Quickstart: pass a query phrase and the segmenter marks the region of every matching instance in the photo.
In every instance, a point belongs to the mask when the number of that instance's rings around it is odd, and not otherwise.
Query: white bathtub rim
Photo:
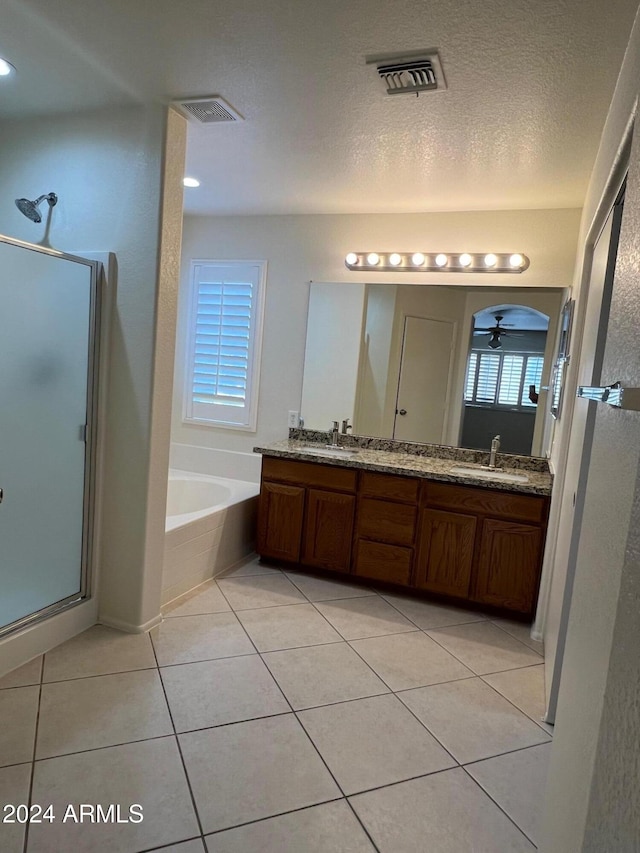
[[[169,469],[169,479],[181,479],[194,481],[215,482],[228,488],[232,495],[228,502],[189,513],[184,513],[171,516],[167,516],[165,524],[165,533],[169,533],[208,516],[213,516],[224,513],[229,509],[240,503],[258,496],[260,489],[259,484],[249,481],[219,477],[206,474],[202,474],[176,469]]]

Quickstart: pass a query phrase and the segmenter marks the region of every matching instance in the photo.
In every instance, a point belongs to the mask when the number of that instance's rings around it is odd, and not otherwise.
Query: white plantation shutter
[[[191,295],[185,413],[185,420],[211,423],[233,428],[255,429],[263,296],[266,262],[226,261],[193,261],[191,271]]]
[[[539,392],[544,359],[542,355],[526,353],[499,353],[482,351],[471,351],[468,359],[464,398],[466,402],[494,406],[498,405],[513,408],[536,406],[528,398],[529,386],[534,384]]]

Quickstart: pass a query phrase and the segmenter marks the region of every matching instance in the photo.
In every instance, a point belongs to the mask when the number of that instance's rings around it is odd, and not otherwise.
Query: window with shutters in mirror
[[[256,430],[260,355],[267,261],[235,261],[195,260],[191,262],[188,345],[184,408],[184,420],[227,428]]]

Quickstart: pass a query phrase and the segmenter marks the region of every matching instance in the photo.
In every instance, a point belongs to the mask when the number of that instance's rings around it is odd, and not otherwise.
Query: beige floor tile
[[[276,574],[222,579],[217,583],[234,610],[242,610],[299,603],[304,603],[306,600],[300,591],[281,573]]]
[[[250,610],[239,611],[237,615],[258,650],[262,652],[336,642],[341,642],[342,638],[315,608],[312,604],[297,604],[293,605]]]
[[[351,797],[350,801],[381,853],[470,853],[533,853],[535,848],[504,814],[462,769],[458,768]]]
[[[551,744],[543,744],[469,765],[466,769],[486,792],[512,819],[535,845],[539,843],[538,828],[544,802],[544,795]]]
[[[0,768],[0,806],[4,808],[5,804],[11,804],[15,805],[28,803],[31,768],[31,764],[23,764],[10,767]],[[4,853],[23,853],[25,826],[19,823],[6,823],[0,820],[0,850]],[[1,816],[6,817],[11,816],[3,810]]]
[[[473,677],[473,673],[423,632],[413,632],[352,641],[350,644],[392,690],[402,690],[469,677]]]
[[[541,656],[502,630],[486,621],[441,629],[427,633],[473,671],[479,675],[542,663]]]
[[[549,737],[543,730],[478,678],[427,687],[400,693],[399,697],[417,716],[452,755],[462,764],[548,741]]]
[[[156,848],[156,850],[150,852],[153,853],[179,853],[206,853],[206,849],[204,845],[204,841],[200,838],[184,842],[177,845],[173,845],[169,847]]]
[[[295,710],[390,692],[388,688],[346,643],[342,643],[266,653],[262,657],[287,698]]]
[[[47,682],[142,669],[154,668],[156,664],[150,639],[148,634],[129,634],[101,625],[97,625],[46,653],[44,665],[43,681]]]
[[[345,639],[350,640],[418,630],[415,625],[408,620],[379,596],[369,596],[367,597],[316,603],[317,608]]]
[[[245,577],[263,575],[272,575],[281,574],[281,570],[277,567],[260,563],[259,558],[253,558],[229,569],[217,576],[217,580],[224,578]]]
[[[206,840],[208,853],[352,853],[374,853],[374,849],[354,814],[344,800],[340,800],[289,813],[208,836]]]
[[[542,722],[545,711],[545,687],[544,664],[482,676],[485,681],[547,731],[553,733],[553,727]]]
[[[161,672],[176,730],[182,732],[289,712],[290,708],[269,671],[258,655],[251,655],[234,658],[187,664],[163,668]]]
[[[454,767],[456,763],[395,696],[385,695],[317,708],[301,712],[299,719],[318,749],[341,788],[347,795]]]
[[[43,656],[41,655],[25,664],[12,671],[0,679],[0,689],[26,686],[39,684],[41,679],[42,665],[42,660]]]
[[[300,590],[312,602],[357,597],[364,597],[377,594],[372,590],[364,585],[351,584],[343,581],[336,581],[308,574],[295,572],[287,572],[286,575]]]
[[[492,622],[541,655],[545,654],[543,643],[535,640],[531,636],[531,624],[508,619],[495,617],[490,617]]]
[[[241,723],[180,735],[180,741],[187,771],[204,832],[208,833],[337,798],[340,792],[294,715],[290,714]]]
[[[387,593],[381,593],[382,597],[389,602],[420,628],[424,630],[480,621],[487,621],[481,613],[431,602],[419,598]]]
[[[163,609],[163,615],[167,618],[194,615],[208,614],[229,611],[231,608],[214,580],[198,587],[193,591],[181,597]]]
[[[199,835],[199,830],[175,738],[169,737],[75,754],[36,762],[34,774],[33,802],[53,804],[55,813],[61,817],[52,824],[31,825],[29,836],[29,853],[60,853],[67,850],[76,853],[129,853],[178,842]],[[68,803],[77,804],[120,804],[122,817],[128,817],[130,804],[143,805],[143,822],[120,824],[116,827],[111,823],[64,823],[61,819]]]
[[[159,665],[163,666],[256,653],[254,648],[242,627],[233,613],[214,614],[187,616],[164,620],[162,624],[152,630],[151,634]]]
[[[138,671],[66,681],[43,685],[42,692],[36,758],[44,758],[172,734],[173,729],[159,675],[156,669]]]
[[[40,687],[35,686],[6,689],[0,692],[0,753],[0,766],[30,762],[33,758],[33,754]]]

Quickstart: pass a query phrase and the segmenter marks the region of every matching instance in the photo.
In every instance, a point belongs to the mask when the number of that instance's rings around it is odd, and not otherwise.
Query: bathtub
[[[162,592],[162,603],[165,604],[238,562],[253,552],[255,543],[255,527],[259,487],[258,483],[172,469],[169,473]]]

